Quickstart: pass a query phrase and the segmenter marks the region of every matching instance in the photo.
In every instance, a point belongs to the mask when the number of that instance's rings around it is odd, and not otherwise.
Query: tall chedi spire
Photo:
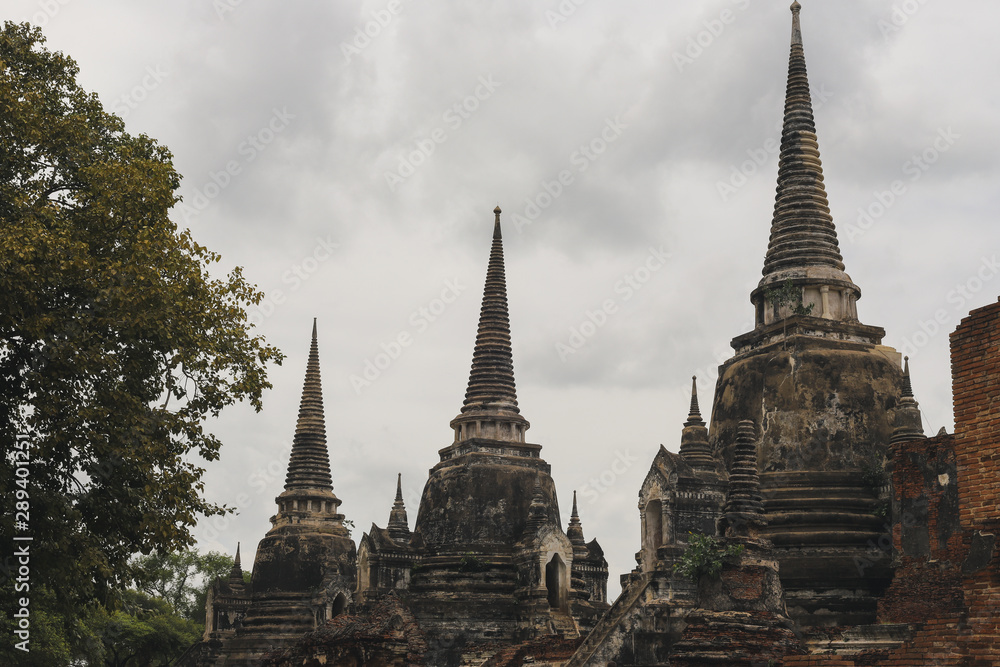
[[[314,318],[310,349],[289,465],[286,477],[285,489],[310,488],[328,488],[332,490],[332,484],[326,438],[319,360],[316,320]]]
[[[501,210],[498,205],[494,210],[495,218],[492,244],[487,271],[478,329],[467,391],[460,415],[451,422],[456,443],[476,437],[524,443],[524,434],[530,424],[519,414],[514,377],[500,218]]]
[[[756,326],[769,325],[792,315],[806,315],[844,322],[857,322],[856,302],[862,292],[845,272],[834,223],[827,200],[805,61],[799,15],[801,6],[796,1],[792,6],[792,33],[776,196],[769,241],[760,283],[750,297],[756,308]]]
[[[347,530],[340,525],[344,516],[336,513],[341,502],[333,492],[327,443],[321,382],[316,320],[314,318],[310,347],[301,397],[300,405],[283,493],[276,498],[280,510],[273,520],[275,527],[288,523],[336,523],[339,532]]]
[[[308,606],[313,594],[321,585],[326,586],[335,569],[344,586],[353,586],[354,570],[352,560],[355,548],[339,508],[341,501],[333,491],[326,435],[320,372],[316,321],[314,319],[310,347],[291,453],[283,492],[274,499],[279,509],[271,519],[272,526],[258,545],[253,570],[252,590],[255,596],[274,593],[305,596],[286,608],[287,613],[269,612],[269,602],[247,617],[246,626],[256,632],[277,632],[277,627],[290,628],[298,624],[311,626],[316,618]]]

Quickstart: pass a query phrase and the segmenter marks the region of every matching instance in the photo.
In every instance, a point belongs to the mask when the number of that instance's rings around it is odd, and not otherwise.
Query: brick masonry
[[[951,358],[956,434],[894,445],[892,451],[895,526],[892,539],[898,567],[892,584],[880,602],[879,615],[882,622],[913,624],[917,629],[914,638],[876,663],[888,667],[948,666],[991,667],[1000,664],[1000,545],[995,537],[1000,527],[1000,315],[1000,302],[971,312],[951,336]],[[823,665],[839,663],[812,663],[787,659],[785,666]]]

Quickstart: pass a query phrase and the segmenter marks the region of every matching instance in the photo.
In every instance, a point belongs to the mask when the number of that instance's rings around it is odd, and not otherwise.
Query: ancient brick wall
[[[951,336],[953,392],[957,444],[956,452],[961,483],[960,494],[962,525],[973,527],[997,528],[1000,524],[998,505],[1000,501],[1000,397],[1000,303],[972,311]]]
[[[879,604],[880,621],[914,624],[918,629],[913,639],[878,663],[883,666],[904,667],[933,666],[992,667],[1000,663],[1000,543],[995,539],[1000,520],[1000,316],[1000,302],[971,312],[951,336],[953,388],[956,434],[904,443],[892,447],[894,498],[898,522],[894,528],[894,544],[900,564],[892,584]]]

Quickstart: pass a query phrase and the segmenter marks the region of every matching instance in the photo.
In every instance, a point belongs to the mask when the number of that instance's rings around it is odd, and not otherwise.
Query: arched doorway
[[[546,566],[545,571],[545,581],[547,592],[547,596],[550,608],[557,609],[565,609],[567,597],[565,583],[566,566],[563,560],[559,554],[554,554]]]
[[[343,613],[347,605],[347,599],[343,593],[339,593],[333,603],[331,613],[331,618],[334,618]]]
[[[662,505],[660,500],[652,500],[646,504],[645,513],[647,546],[654,557],[657,549],[663,545]]]

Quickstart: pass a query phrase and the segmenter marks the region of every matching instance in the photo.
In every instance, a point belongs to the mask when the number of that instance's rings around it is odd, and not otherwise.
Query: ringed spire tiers
[[[285,489],[326,488],[332,490],[332,483],[326,437],[318,350],[316,318],[314,318],[310,349],[289,465],[286,477]]]
[[[861,289],[847,275],[826,193],[806,66],[800,21],[800,4],[796,2],[791,5],[792,23],[789,63],[775,202],[769,240],[760,283],[750,297],[755,306],[757,326],[767,325],[794,315],[805,315],[849,323],[857,322],[856,301],[861,297]],[[782,289],[783,299],[776,303],[775,292]]]
[[[693,468],[700,470],[714,470],[716,463],[709,441],[709,431],[701,416],[697,394],[697,378],[692,376],[692,392],[688,418],[684,425],[679,453]]]
[[[344,517],[337,512],[341,501],[334,495],[327,444],[320,372],[316,320],[314,317],[311,341],[299,410],[286,478],[284,490],[276,499],[279,510],[276,516],[272,518],[273,530],[290,523],[336,524],[334,531],[346,535],[347,531],[341,524]]]
[[[469,380],[464,402],[459,415],[450,423],[454,430],[456,443],[475,437],[524,443],[524,433],[530,425],[520,414],[517,401],[513,367],[500,216],[501,210],[498,205],[493,211],[495,215],[493,234],[478,328]]]

